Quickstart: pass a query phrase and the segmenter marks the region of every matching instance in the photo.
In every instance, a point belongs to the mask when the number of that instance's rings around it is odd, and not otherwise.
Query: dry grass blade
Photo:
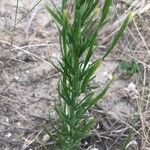
[[[17,22],[14,24],[16,25],[20,23],[23,19],[27,17],[30,12],[38,5],[43,1],[41,0],[39,0],[27,13]]]
[[[17,0],[16,9],[14,23],[14,25],[12,37],[11,46],[13,44],[14,36],[15,36],[16,26],[17,16],[18,12],[19,0]]]

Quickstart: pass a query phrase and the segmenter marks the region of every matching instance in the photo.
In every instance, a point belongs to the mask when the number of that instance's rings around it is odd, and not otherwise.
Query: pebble
[[[28,70],[26,70],[26,73],[29,74],[31,72]]]
[[[41,141],[44,143],[46,143],[49,139],[49,135],[47,134],[45,135],[44,135]]]
[[[7,124],[8,122],[9,124],[9,120],[10,121],[8,117],[6,119]]]
[[[4,64],[1,60],[0,63],[0,67],[4,66]]]
[[[19,122],[16,123],[17,126],[21,126],[21,123]]]
[[[100,129],[100,124],[98,123],[96,128],[99,129]]]
[[[22,60],[20,59],[23,57],[24,53],[21,51],[19,51],[16,56],[16,59]]]
[[[7,137],[7,139],[11,137],[12,137],[12,133],[8,132],[5,136],[6,139]]]
[[[17,76],[15,76],[15,80],[19,80],[19,77]]]
[[[85,146],[89,144],[88,143],[86,140],[84,143]]]
[[[53,101],[51,102],[51,106],[54,106],[55,105]]]

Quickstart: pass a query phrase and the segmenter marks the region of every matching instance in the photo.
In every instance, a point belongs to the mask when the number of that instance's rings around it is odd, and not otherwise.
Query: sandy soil
[[[43,142],[43,137],[46,137],[42,127],[48,120],[49,111],[55,118],[55,113],[53,109],[58,100],[57,87],[57,83],[59,75],[57,71],[53,68],[49,62],[49,60],[55,60],[60,57],[58,39],[58,32],[51,18],[43,8],[41,4],[40,4],[25,18],[16,26],[16,31],[13,40],[13,45],[11,46],[13,28],[16,5],[15,0],[1,0],[2,5],[0,7],[0,150],[38,150],[43,149],[47,146],[53,143],[49,141],[46,143]],[[108,74],[113,74],[117,77],[108,94],[101,103],[96,106],[91,112],[99,121],[96,125],[95,129],[97,134],[101,137],[101,141],[97,142],[100,150],[117,150],[118,145],[120,145],[122,141],[122,137],[128,129],[125,123],[129,123],[137,111],[137,98],[140,93],[138,85],[140,82],[143,87],[143,74],[137,75],[136,73],[132,78],[124,79],[124,77],[118,68],[120,61],[126,59],[131,59],[129,58],[121,52],[126,53],[128,46],[137,52],[137,58],[148,65],[150,58],[146,50],[150,47],[150,36],[146,28],[144,28],[142,23],[137,22],[140,30],[147,44],[145,47],[134,26],[131,25],[132,32],[134,35],[135,39],[128,33],[126,33],[126,37],[120,42],[114,51],[114,53],[108,58],[97,72],[97,76],[92,84],[102,87],[108,79]],[[19,2],[19,6],[17,20],[20,20],[32,7],[37,1],[26,0]],[[108,43],[104,41],[102,45],[98,48],[94,57],[95,58],[99,57],[105,50]],[[97,139],[94,140],[88,139],[83,140],[83,145],[87,147],[95,144]],[[149,86],[149,70],[147,68],[145,85]],[[145,23],[150,25],[149,15],[145,14],[144,21]],[[103,34],[101,38],[106,37],[109,32],[109,30]],[[90,142],[86,146],[84,145],[85,141]],[[57,6],[59,6],[60,2],[56,0]],[[133,85],[137,92],[137,93],[132,89]],[[131,149],[137,149],[132,147],[131,147]],[[118,138],[120,135],[120,141]]]

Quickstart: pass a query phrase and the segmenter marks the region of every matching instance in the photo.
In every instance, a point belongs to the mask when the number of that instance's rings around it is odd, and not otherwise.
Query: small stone
[[[21,51],[19,51],[16,55],[16,59],[22,60],[20,59],[23,57],[24,53]]]
[[[4,66],[4,64],[1,60],[0,63],[0,67]]]
[[[100,124],[98,123],[96,128],[99,129],[100,129]]]
[[[28,70],[26,70],[26,73],[29,74],[31,72]]]
[[[16,126],[21,126],[21,123],[19,122],[15,123],[18,125]]]
[[[19,77],[17,76],[15,76],[15,80],[19,80]]]
[[[136,88],[136,85],[132,82],[130,82],[128,86],[128,88],[131,92],[133,89],[133,92]]]
[[[7,139],[11,137],[12,137],[12,133],[8,132],[5,136],[6,139],[7,137]]]
[[[106,72],[103,72],[103,76],[108,76],[108,72],[104,71]]]
[[[8,122],[9,124],[9,120],[10,121],[8,117],[6,119],[7,124]]]
[[[53,101],[51,102],[51,106],[54,106],[55,105]]]
[[[41,141],[44,143],[46,143],[49,139],[50,138],[48,134],[44,135]]]
[[[56,53],[52,53],[52,57],[55,58],[57,58],[57,54]]]

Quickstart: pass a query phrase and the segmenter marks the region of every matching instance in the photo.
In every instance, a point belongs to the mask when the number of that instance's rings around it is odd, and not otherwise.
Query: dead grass
[[[56,87],[58,73],[54,70],[53,70],[49,62],[53,58],[59,58],[59,53],[57,33],[49,18],[42,9],[41,4],[36,5],[38,1],[31,2],[30,0],[26,1],[20,1],[17,21],[21,21],[15,26],[16,30],[13,39],[13,45],[11,45],[12,35],[13,35],[14,21],[16,1],[12,0],[2,0],[0,8],[0,48],[1,52],[0,57],[0,119],[0,145],[1,149],[8,149],[12,150],[19,149],[23,150],[28,149],[45,149],[54,143],[50,141],[43,141],[44,134],[42,131],[42,125],[47,122],[48,109],[52,112],[53,106],[57,100]],[[98,50],[96,56],[103,52],[107,45],[107,41],[111,39],[118,28],[120,21],[123,20],[127,11],[132,10],[136,13],[133,23],[129,26],[128,30],[116,49],[108,60],[109,62],[113,63],[114,61],[118,63],[123,60],[134,59],[143,64],[143,68],[139,74],[135,74],[132,78],[125,80],[119,76],[118,70],[114,69],[111,73],[115,73],[118,77],[118,83],[125,83],[120,86],[114,86],[102,104],[103,105],[98,105],[89,112],[89,115],[93,115],[98,119],[97,123],[91,132],[91,136],[83,139],[81,147],[84,149],[86,148],[91,150],[95,144],[99,150],[118,150],[129,134],[130,128],[132,132],[132,136],[128,144],[126,149],[137,150],[150,150],[150,64],[150,14],[149,16],[150,2],[145,0],[133,0],[128,3],[121,0],[114,3],[113,10],[117,10],[112,16],[112,25],[103,30],[102,32],[104,39],[100,42],[101,46]],[[128,112],[124,112],[118,117],[119,112],[111,107],[117,105],[119,102],[121,105],[121,110],[125,104],[126,105],[134,109],[133,113],[128,116]],[[128,87],[131,82],[134,84],[133,89]],[[111,36],[107,36],[107,33],[111,33]],[[132,123],[135,118],[136,120],[135,124]],[[55,2],[59,5],[59,1]],[[30,11],[33,7],[34,9]],[[27,59],[24,58],[25,55]]]

